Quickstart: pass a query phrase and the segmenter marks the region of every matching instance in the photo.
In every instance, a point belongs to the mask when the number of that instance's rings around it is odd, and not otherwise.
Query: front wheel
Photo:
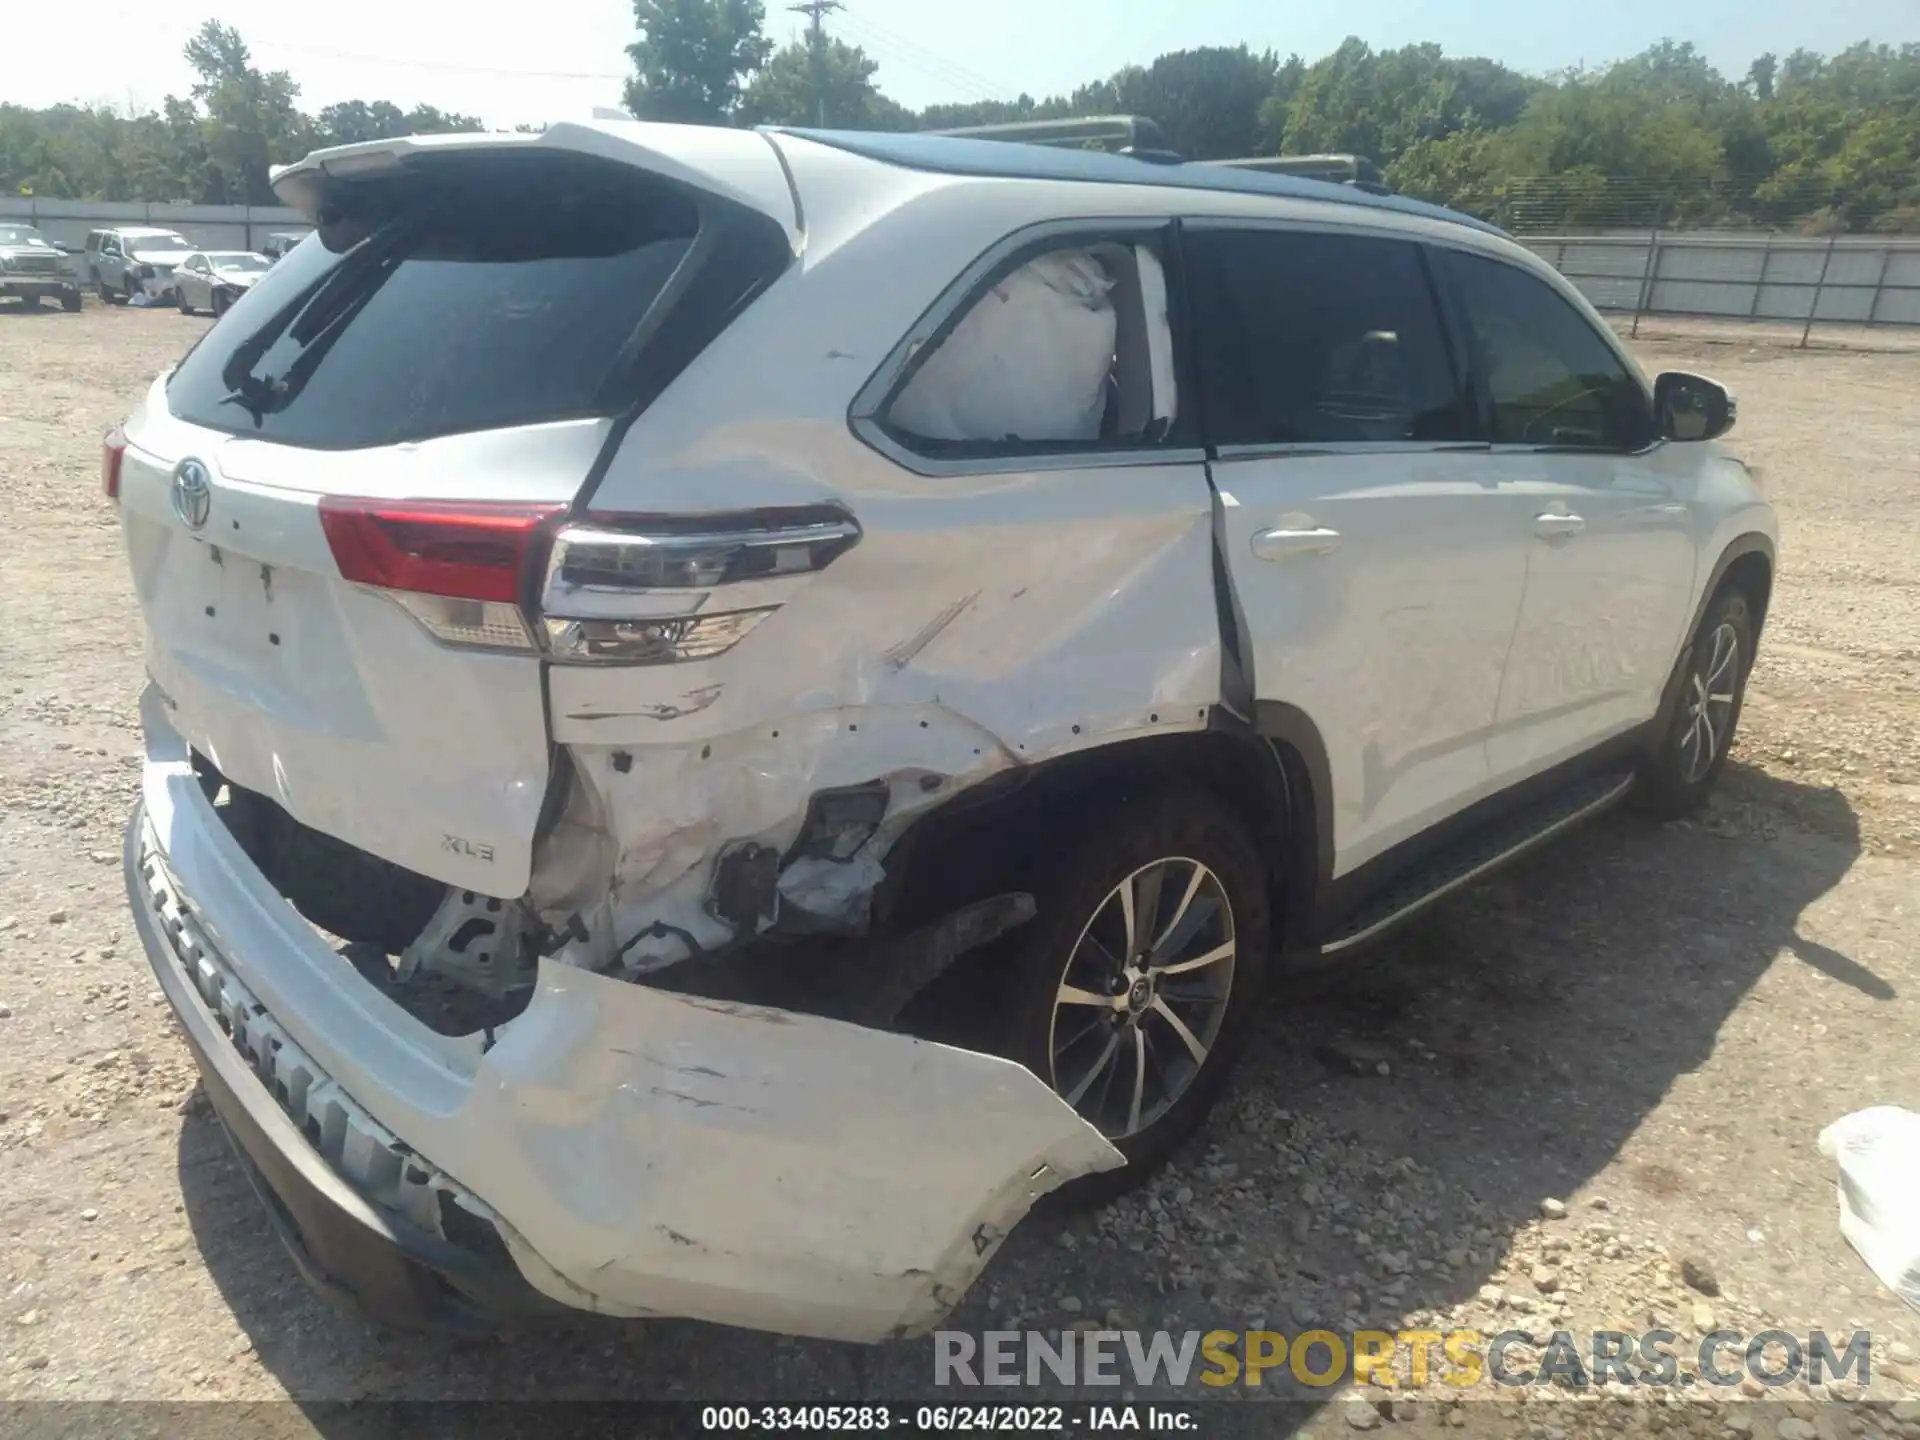
[[[1641,769],[1638,798],[1641,808],[1664,818],[1679,818],[1702,804],[1726,764],[1742,708],[1746,683],[1754,654],[1754,628],[1751,608],[1745,594],[1731,590],[1721,593],[1708,608],[1685,661],[1678,704],[1657,751]]]
[[[78,291],[62,293],[61,298],[61,305],[64,312],[71,313],[78,313],[82,307],[82,299]]]
[[[1086,1200],[1110,1197],[1142,1182],[1199,1128],[1221,1092],[1247,1033],[1270,942],[1267,870],[1242,821],[1209,793],[1195,788],[1155,794],[1084,823],[1060,847],[1050,876],[1036,887],[1039,915],[1018,937],[1008,1018],[1011,1052],[1126,1155],[1126,1168],[1077,1182],[1068,1191]]]
[[[224,315],[231,302],[227,292],[220,290],[215,290],[212,294],[212,312],[216,319]]]
[[[177,307],[182,315],[190,315],[194,313],[187,299],[183,286],[176,286],[175,295]]]

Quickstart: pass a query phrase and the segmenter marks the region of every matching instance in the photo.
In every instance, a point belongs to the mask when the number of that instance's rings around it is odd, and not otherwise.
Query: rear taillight
[[[127,440],[121,427],[116,425],[107,432],[104,438],[101,475],[103,493],[110,501],[119,501],[122,463],[127,446]]]
[[[858,541],[861,530],[845,512],[816,509],[712,517],[700,524],[599,515],[547,535],[562,506],[323,498],[317,508],[333,557],[344,580],[385,590],[444,643],[496,649],[545,650],[556,663],[649,664],[708,658],[726,652],[785,602],[796,587]],[[530,620],[519,604],[544,553],[537,608]]]
[[[317,509],[338,570],[346,580],[387,590],[437,637],[446,642],[488,648],[533,649],[533,641],[518,604],[546,523],[561,513],[559,506],[413,501],[380,501],[349,497],[323,497]]]
[[[844,511],[803,510],[714,517],[692,525],[598,516],[558,530],[548,560],[539,606],[543,642],[555,660],[578,663],[648,664],[709,658],[729,650],[790,597],[796,587],[858,541],[860,529]]]
[[[351,581],[385,588],[455,598],[516,604],[540,524],[558,514],[561,507],[454,502],[389,502],[343,497],[323,497],[318,505],[321,522],[342,577]]]

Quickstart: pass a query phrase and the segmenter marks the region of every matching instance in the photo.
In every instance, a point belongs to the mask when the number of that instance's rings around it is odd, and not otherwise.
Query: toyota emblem
[[[171,502],[174,512],[189,529],[199,531],[206,523],[210,513],[212,495],[209,472],[199,460],[189,458],[179,463],[174,472],[171,488]]]

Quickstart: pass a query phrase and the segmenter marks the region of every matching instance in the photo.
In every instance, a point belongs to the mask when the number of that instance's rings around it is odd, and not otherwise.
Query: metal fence
[[[1640,315],[1651,314],[1800,322],[1803,343],[1815,322],[1900,326],[1920,326],[1920,239],[1901,237],[1831,235],[1824,237],[1668,231],[1633,234],[1525,235],[1520,240],[1570,279],[1598,309]]]
[[[121,226],[150,226],[178,231],[196,245],[211,250],[254,250],[271,232],[304,231],[311,227],[297,211],[282,207],[208,206],[127,202],[97,202],[0,196],[0,220],[22,221],[36,226],[50,241],[81,250],[91,230]]]

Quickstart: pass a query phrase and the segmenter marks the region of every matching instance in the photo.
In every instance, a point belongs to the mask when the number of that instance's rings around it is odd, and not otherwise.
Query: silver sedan
[[[175,297],[182,314],[207,309],[218,317],[269,268],[270,263],[265,256],[250,252],[200,251],[191,254],[178,266],[173,275]]]

